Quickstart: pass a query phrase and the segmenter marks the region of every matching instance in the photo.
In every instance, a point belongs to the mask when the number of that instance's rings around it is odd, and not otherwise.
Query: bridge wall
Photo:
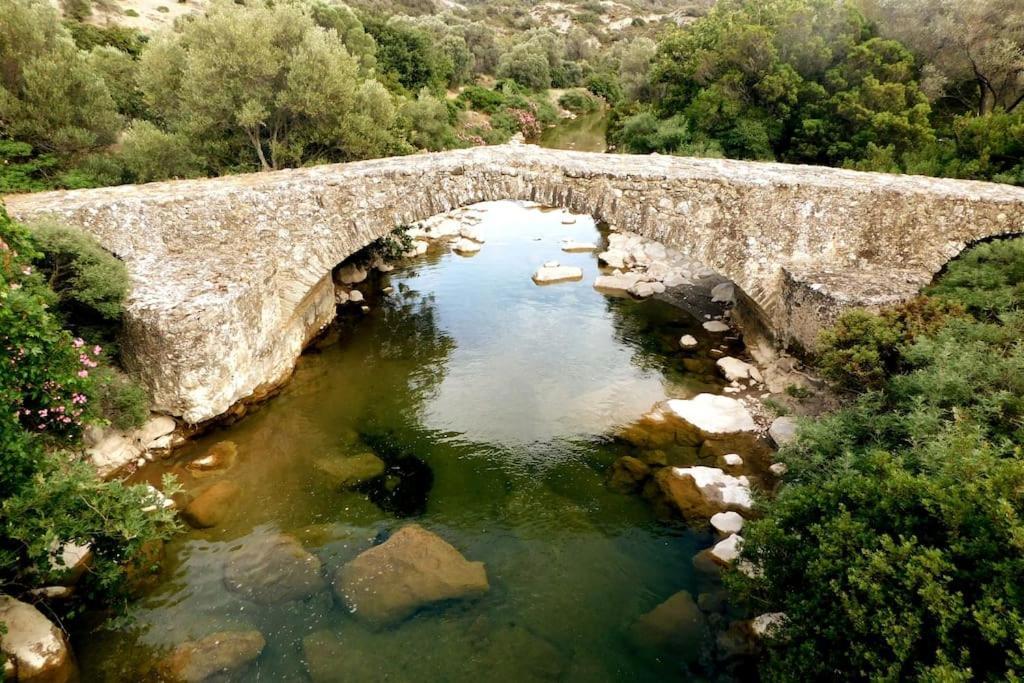
[[[157,409],[196,423],[223,413],[237,402],[288,376],[307,338],[334,316],[330,270],[351,254],[397,226],[488,199],[526,199],[588,213],[618,229],[631,230],[689,254],[738,283],[780,342],[811,346],[818,330],[846,306],[880,306],[911,296],[967,244],[990,236],[1024,232],[1024,190],[992,184],[863,173],[814,167],[673,157],[588,154],[511,145],[231,177],[7,197],[9,214],[26,222],[50,216],[87,230],[127,264],[134,285],[127,313],[127,364],[150,387]]]

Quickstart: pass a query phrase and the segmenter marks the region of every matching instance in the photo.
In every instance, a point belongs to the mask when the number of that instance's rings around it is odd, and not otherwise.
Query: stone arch
[[[334,311],[324,283],[334,265],[399,224],[412,222],[465,205],[496,199],[524,199],[564,207],[666,244],[728,277],[745,293],[765,326],[783,343],[811,346],[820,328],[848,306],[880,306],[913,295],[969,243],[994,235],[1024,232],[1024,189],[983,183],[876,174],[805,166],[673,157],[593,154],[510,145],[230,177],[10,197],[7,201],[11,216],[27,221],[47,214],[86,230],[127,263],[134,285],[127,316],[127,364],[150,388],[157,409],[196,422],[216,416],[244,397],[259,393],[290,372],[308,334]]]

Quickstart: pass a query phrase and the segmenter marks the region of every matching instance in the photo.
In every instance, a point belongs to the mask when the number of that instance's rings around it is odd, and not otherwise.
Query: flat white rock
[[[711,557],[717,562],[723,565],[730,565],[738,559],[740,554],[740,550],[742,546],[743,538],[737,534],[734,533],[716,544],[710,551]]]
[[[549,284],[559,282],[563,282],[580,280],[583,276],[583,272],[581,268],[573,266],[562,266],[560,265],[550,266],[546,264],[537,270],[532,277],[536,284]]]
[[[597,244],[573,241],[568,241],[563,243],[561,248],[565,252],[590,252],[594,251],[598,248]]]
[[[718,320],[711,320],[703,323],[703,326],[706,331],[716,333],[721,333],[729,331],[730,328],[728,324]]]
[[[744,432],[754,433],[757,428],[752,416],[742,402],[730,397],[704,393],[688,400],[674,399],[667,401],[668,408],[681,418],[706,434],[713,436],[734,434]]]
[[[680,347],[687,350],[695,348],[700,344],[697,339],[691,335],[685,335],[680,338],[679,343]]]
[[[738,533],[742,530],[745,521],[742,515],[734,511],[718,512],[710,518],[711,526],[717,531],[722,534],[734,534]]]
[[[595,288],[600,290],[620,292],[627,292],[636,284],[640,281],[641,276],[633,273],[619,273],[621,274],[603,275],[597,277],[594,284]]]
[[[759,383],[764,380],[760,372],[755,366],[740,359],[728,356],[726,356],[715,361],[717,366],[725,378],[732,382],[749,379]]]
[[[453,246],[454,251],[460,254],[474,254],[480,251],[481,246],[478,242],[462,237]]]

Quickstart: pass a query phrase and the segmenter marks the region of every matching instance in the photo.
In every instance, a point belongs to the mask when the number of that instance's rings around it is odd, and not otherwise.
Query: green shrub
[[[1008,239],[981,244],[969,250],[960,258],[950,263],[944,276],[927,291],[930,295],[959,303],[975,316],[990,319],[1008,311],[1017,310],[1024,304],[1024,239]]]
[[[565,92],[559,99],[559,105],[567,110],[577,114],[584,113],[589,113],[597,110],[600,106],[599,100],[587,91],[582,89],[575,89]]]
[[[148,545],[166,538],[177,528],[173,513],[158,506],[149,509],[153,499],[145,487],[98,480],[95,470],[64,449],[79,449],[82,426],[94,406],[95,374],[103,370],[101,352],[63,330],[48,306],[57,298],[31,264],[38,258],[30,232],[10,220],[0,206],[0,401],[8,408],[0,412],[0,591],[18,596],[32,587],[50,584],[61,569],[52,561],[53,551],[66,543],[90,544],[94,553],[93,565],[76,592],[76,604],[95,602],[107,609],[123,607],[124,601],[111,602],[125,588],[125,566],[143,558]]]
[[[93,414],[107,422],[116,429],[126,431],[142,426],[150,416],[150,401],[146,389],[125,374],[109,366],[102,366],[93,373],[94,381],[94,400],[92,408]]]
[[[76,229],[50,222],[44,222],[33,227],[33,240],[41,253],[34,262],[49,286],[57,295],[57,311],[65,325],[80,336],[106,344],[113,343],[121,326],[124,300],[129,290],[128,273],[122,262],[99,246],[90,236]]]
[[[1016,680],[1024,665],[1024,583],[1024,381],[1024,313],[1020,309],[1018,241],[982,245],[966,253],[930,291],[931,295],[877,316],[859,311],[846,315],[829,334],[834,371],[845,383],[874,388],[834,414],[802,424],[797,441],[778,454],[790,469],[775,499],[758,501],[759,517],[744,528],[743,556],[761,570],[754,577],[732,572],[728,582],[759,611],[784,611],[784,627],[771,635],[761,673],[767,680]],[[982,318],[965,315],[964,307]]]
[[[124,10],[123,14],[128,17],[136,18],[140,16],[138,12],[134,8],[129,8]]]
[[[834,326],[821,334],[818,349],[818,366],[823,376],[839,388],[854,391],[877,389],[892,375],[904,369],[903,348],[921,335],[931,334],[942,327],[949,318],[962,315],[964,310],[957,302],[923,297],[919,297],[878,314],[862,310],[849,311],[841,316]]]
[[[202,175],[203,159],[193,151],[191,142],[184,134],[164,132],[148,121],[137,120],[132,122],[125,134],[120,155],[126,169],[133,181],[142,183],[173,178],[190,178]]]

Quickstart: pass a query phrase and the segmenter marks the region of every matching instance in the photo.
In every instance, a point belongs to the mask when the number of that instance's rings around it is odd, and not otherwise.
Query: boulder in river
[[[698,659],[705,635],[706,622],[703,614],[689,592],[679,591],[647,613],[638,618],[631,628],[632,639],[640,646],[666,650],[688,662],[693,662]]]
[[[5,625],[6,631],[0,639],[0,648],[6,660],[11,663],[15,680],[27,683],[65,683],[78,680],[77,667],[63,632],[51,622],[34,606],[5,595],[0,595],[0,623]]]
[[[258,603],[269,604],[305,598],[324,589],[326,584],[321,572],[322,568],[321,561],[303,548],[297,539],[285,534],[272,534],[263,536],[250,537],[230,555],[225,564],[224,575],[225,584],[231,590]]]
[[[562,243],[562,251],[570,253],[575,252],[592,252],[597,249],[597,245],[593,243],[573,241],[574,240],[567,240]]]
[[[532,277],[533,281],[537,284],[551,284],[561,282],[576,281],[582,279],[583,273],[581,268],[573,266],[562,266],[556,261],[546,263],[535,272]]]
[[[203,456],[192,460],[186,465],[186,469],[194,476],[199,477],[210,476],[227,470],[234,466],[238,452],[237,445],[231,441],[221,441],[212,446]]]
[[[353,487],[382,475],[385,470],[385,462],[372,452],[364,452],[356,455],[344,456],[330,456],[317,459],[314,463],[314,468],[330,480],[331,485],[347,488]]]
[[[231,505],[242,489],[233,481],[219,481],[203,491],[185,507],[181,514],[187,523],[194,528],[198,529],[215,527],[223,521],[230,511]]]
[[[626,293],[644,278],[640,275],[633,273],[616,273],[609,275],[601,275],[597,277],[594,284],[594,288],[600,290],[609,292]]]
[[[721,333],[728,332],[730,329],[729,325],[719,320],[711,320],[703,323],[703,327],[706,331],[714,333]]]
[[[609,484],[617,490],[625,492],[635,491],[640,487],[650,474],[651,470],[649,466],[638,458],[628,455],[619,458],[613,463],[609,477]]]
[[[401,528],[383,543],[367,550],[340,568],[334,580],[334,592],[355,616],[373,625],[383,625],[401,621],[423,607],[442,601],[477,597],[487,593],[489,586],[484,563],[468,561],[452,546],[439,536],[413,523]]]
[[[711,526],[720,534],[724,536],[739,533],[743,528],[745,521],[742,515],[734,511],[727,511],[714,514],[710,519]]]
[[[258,630],[247,631],[226,631],[215,633],[195,641],[188,641],[177,646],[160,665],[161,673],[169,680],[184,683],[199,683],[207,680],[216,675],[227,675],[236,674],[261,654],[266,644],[264,637]]]
[[[481,245],[479,242],[462,237],[453,244],[453,250],[462,255],[469,255],[477,253],[481,250]]]
[[[666,411],[689,427],[693,437],[697,442],[709,439],[724,441],[731,437],[752,436],[756,434],[757,428],[752,416],[742,402],[731,397],[702,393],[690,400],[672,399],[664,403]]]
[[[661,468],[654,477],[665,496],[679,511],[687,519],[708,519],[714,514],[727,511],[748,512],[752,509],[752,500],[749,485],[745,477],[735,477],[724,473],[721,469],[701,466],[684,468],[676,467]]]
[[[682,336],[679,341],[680,347],[685,350],[691,350],[697,348],[699,344],[698,340],[693,336],[688,334]]]

